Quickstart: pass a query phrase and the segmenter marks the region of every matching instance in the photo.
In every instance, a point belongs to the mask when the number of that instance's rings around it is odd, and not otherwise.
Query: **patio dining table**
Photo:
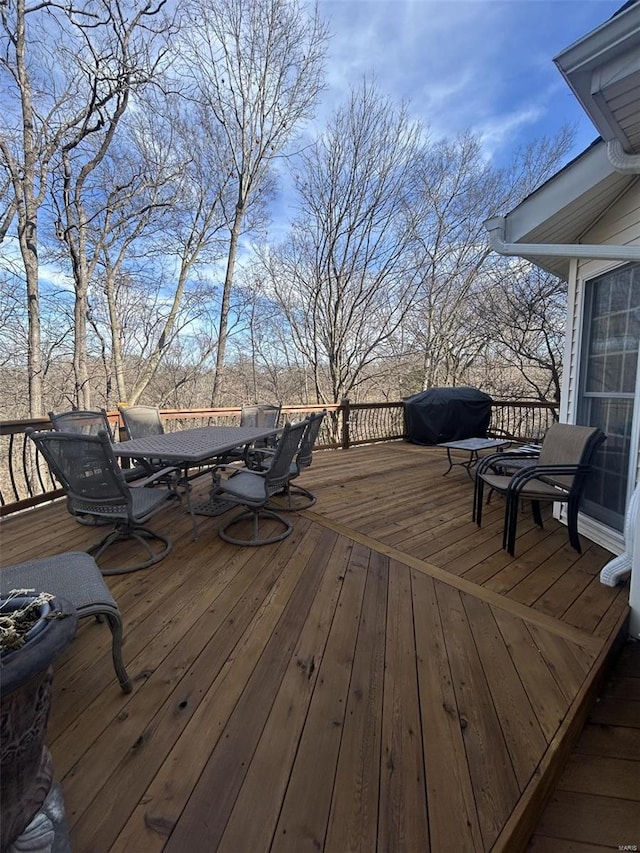
[[[236,448],[272,437],[280,432],[280,428],[233,427],[205,426],[129,440],[114,444],[115,453],[122,458],[135,459],[160,459],[185,470],[183,481],[186,485],[186,496],[187,508],[191,516],[195,540],[197,536],[197,526],[190,498],[189,480],[206,473],[210,468],[202,468],[203,464],[210,461],[213,466],[219,457]],[[188,475],[191,466],[199,466],[199,470],[193,475]]]

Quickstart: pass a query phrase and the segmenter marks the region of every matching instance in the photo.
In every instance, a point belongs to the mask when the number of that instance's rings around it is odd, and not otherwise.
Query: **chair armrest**
[[[586,473],[590,470],[590,466],[577,464],[568,464],[566,465],[538,465],[523,469],[514,474],[509,485],[509,489],[516,492],[521,490],[526,484],[532,480],[539,479],[546,483],[546,478],[552,475],[560,476],[565,475],[573,475]]]
[[[150,476],[142,480],[129,484],[133,488],[138,488],[152,485],[161,480],[167,480],[170,474],[181,473],[181,468],[176,466],[168,466],[155,472]]]
[[[219,479],[219,474],[225,471],[231,472],[231,475],[238,473],[246,469],[240,467],[236,464],[228,463],[220,463],[208,469],[214,480]]]
[[[496,463],[506,463],[510,459],[524,459],[529,458],[534,459],[538,458],[537,454],[530,452],[509,451],[505,452],[495,453],[482,457],[476,468],[476,476],[480,475],[488,469],[493,467]]]
[[[244,449],[244,464],[251,470],[260,470],[262,461],[263,462],[266,458],[275,456],[275,448],[263,447],[254,447],[251,445],[246,445]]]
[[[239,470],[237,466],[231,463],[227,463],[221,462],[223,463],[218,463],[211,468],[211,472],[212,474],[219,470],[227,470],[225,469],[234,470]]]

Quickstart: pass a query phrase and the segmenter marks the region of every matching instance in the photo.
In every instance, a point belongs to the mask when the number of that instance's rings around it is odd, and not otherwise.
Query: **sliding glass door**
[[[634,476],[637,459],[640,428],[640,382],[639,359],[640,329],[640,264],[630,264],[586,282],[581,368],[580,372],[577,423],[598,426],[608,435],[607,441],[597,453],[594,472],[587,483],[582,511],[615,529],[623,530],[625,505]]]

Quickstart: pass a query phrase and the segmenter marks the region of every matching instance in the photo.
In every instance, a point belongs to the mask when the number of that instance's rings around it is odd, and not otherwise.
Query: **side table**
[[[479,451],[493,449],[500,453],[504,447],[512,443],[510,440],[504,439],[480,438],[469,438],[453,441],[440,443],[436,446],[446,448],[449,465],[448,469],[444,472],[443,476],[446,476],[452,469],[454,465],[459,465],[465,468],[471,480],[472,478],[471,470],[479,461]],[[469,452],[469,458],[462,461],[454,461],[451,455],[451,450],[459,450]]]

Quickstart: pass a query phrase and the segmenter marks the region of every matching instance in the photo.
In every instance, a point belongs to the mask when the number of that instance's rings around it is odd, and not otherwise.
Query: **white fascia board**
[[[638,37],[638,43],[634,48],[633,53],[619,56],[594,70],[591,76],[588,110],[591,119],[605,140],[617,139],[627,152],[630,147],[630,143],[625,133],[610,109],[607,99],[607,89],[617,82],[627,80],[636,74],[640,68],[640,31]]]
[[[612,127],[606,115],[602,113],[593,95],[593,78],[598,69],[625,55],[630,58],[635,57],[640,49],[640,2],[635,4],[606,22],[558,54],[553,60],[577,99],[598,130],[606,140],[618,137],[618,129]]]
[[[629,50],[640,31],[640,1],[625,10],[605,21],[595,29],[585,35],[558,53],[553,60],[563,75],[569,74],[587,68],[592,69],[595,65],[602,64],[604,56],[608,60],[620,54]]]
[[[511,243],[520,242],[549,219],[580,199],[587,192],[602,182],[616,174],[607,156],[606,143],[600,142],[586,150],[579,158],[558,173],[506,215],[505,232],[505,241]],[[594,210],[594,218],[600,212]]]

